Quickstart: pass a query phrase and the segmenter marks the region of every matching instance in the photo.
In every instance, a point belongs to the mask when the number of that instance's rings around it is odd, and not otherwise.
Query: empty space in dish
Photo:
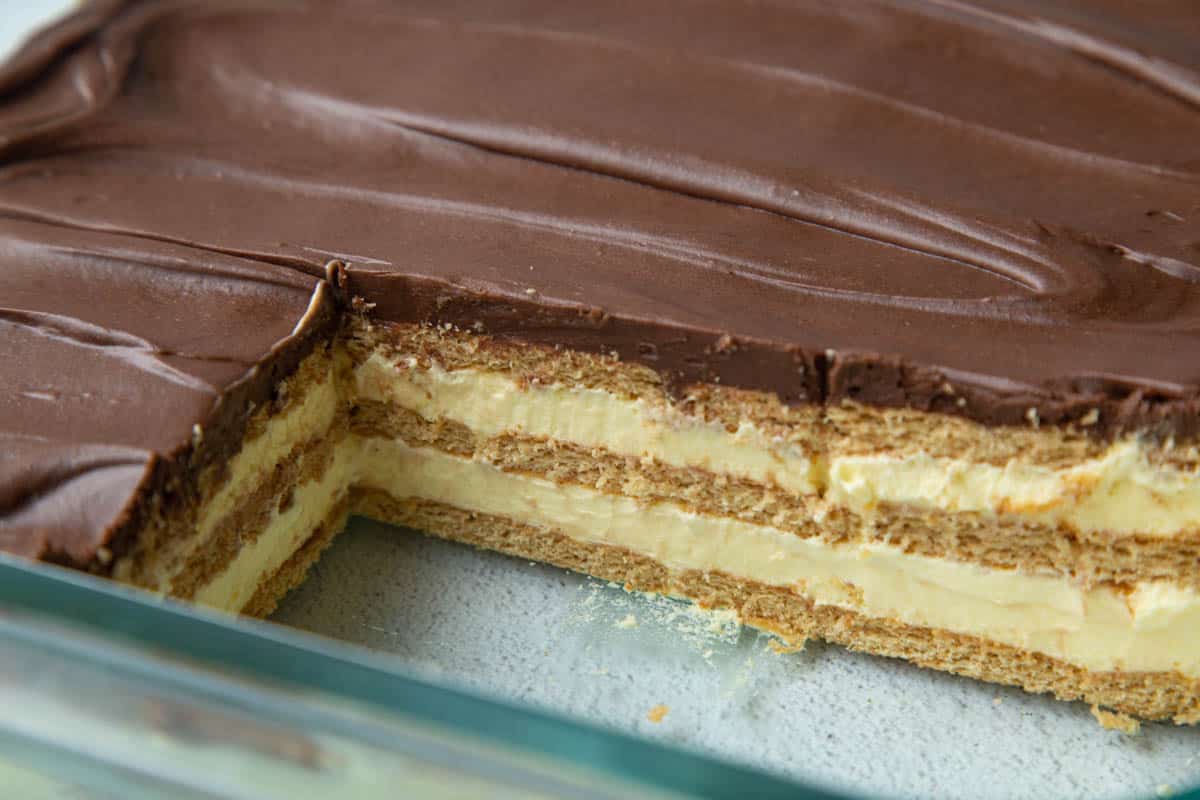
[[[355,519],[319,561],[305,584],[287,598],[274,617],[276,621],[392,654],[400,665],[437,680],[823,786],[882,797],[1157,797],[1180,793],[1200,781],[1200,729],[1146,723],[1137,737],[1101,729],[1084,704],[1071,704],[810,642],[801,653],[779,652],[771,638],[739,625],[729,614],[706,612],[676,600],[626,593],[621,587],[558,569],[442,541],[364,519]]]

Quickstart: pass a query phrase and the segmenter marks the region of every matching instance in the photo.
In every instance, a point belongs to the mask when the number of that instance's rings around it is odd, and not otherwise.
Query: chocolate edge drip
[[[729,336],[723,333],[608,315],[602,309],[541,302],[469,292],[446,283],[414,277],[359,272],[347,264],[342,286],[380,321],[452,326],[534,346],[561,347],[605,355],[613,354],[657,371],[669,392],[681,398],[690,384],[705,383],[774,393],[786,404],[836,404],[846,401],[885,408],[905,408],[960,417],[989,426],[1072,426],[1095,438],[1110,440],[1132,433],[1157,441],[1173,438],[1182,442],[1200,436],[1200,398],[1166,398],[1149,387],[1100,381],[1072,390],[1053,392],[1027,388],[1004,391],[957,374],[885,354],[824,351]]]
[[[523,299],[467,291],[444,282],[414,277],[357,273],[351,264],[346,270],[345,289],[371,309],[371,315],[383,321],[440,325],[447,324],[500,339],[547,347],[559,347],[604,355],[616,354],[619,359],[641,364],[658,372],[667,388],[680,395],[688,384],[709,383],[774,392],[787,404],[820,403],[822,397],[819,364],[812,354],[800,347],[736,340],[721,331],[667,325],[659,321],[634,319],[606,314],[602,308],[542,302],[533,296]]]
[[[305,357],[331,342],[340,324],[340,301],[328,282],[317,283],[309,312],[299,324],[295,336],[281,343],[246,375],[223,393],[196,436],[174,452],[157,454],[147,478],[127,505],[125,515],[113,524],[95,546],[108,548],[113,559],[93,559],[86,565],[90,572],[109,573],[115,559],[125,554],[134,543],[134,538],[148,521],[148,514],[159,513],[170,516],[181,505],[196,502],[197,477],[210,467],[219,466],[240,450],[253,411],[277,402],[279,384],[295,372]],[[71,565],[73,560],[59,553],[56,561]]]
[[[1110,441],[1132,433],[1157,443],[1173,438],[1181,443],[1200,436],[1200,398],[1166,398],[1144,387],[1105,383],[1081,390],[1057,393],[1030,391],[998,391],[953,376],[933,367],[906,363],[903,359],[876,354],[836,354],[825,362],[826,375],[824,401],[831,404],[846,401],[881,407],[904,408],[958,416],[989,426],[1044,427],[1075,427],[1092,437]]]

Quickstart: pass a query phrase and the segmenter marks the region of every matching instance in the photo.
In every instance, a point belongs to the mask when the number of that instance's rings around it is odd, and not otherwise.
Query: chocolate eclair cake
[[[1200,10],[1187,1],[1160,3],[1152,16],[1119,2],[893,0],[842,4],[447,2],[95,2],[31,39],[0,77],[0,548],[236,612],[267,614],[353,513],[737,612],[745,622],[799,643],[810,637],[1142,717],[1200,719],[1200,50]]]

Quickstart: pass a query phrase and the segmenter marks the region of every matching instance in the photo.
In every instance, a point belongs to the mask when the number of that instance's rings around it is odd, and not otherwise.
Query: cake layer
[[[919,627],[951,631],[1043,654],[1094,671],[1173,672],[1200,678],[1200,645],[1190,633],[1200,621],[1200,591],[1160,582],[1138,584],[1127,592],[1107,587],[1083,588],[1069,579],[1024,574],[905,553],[898,548],[872,543],[837,545],[800,537],[771,527],[694,513],[669,502],[651,503],[505,472],[485,463],[382,439],[365,439],[360,457],[359,485],[402,499],[424,500],[555,531],[575,540],[623,548],[673,569],[723,573],[737,579],[786,588],[817,604],[851,609],[863,615]]]

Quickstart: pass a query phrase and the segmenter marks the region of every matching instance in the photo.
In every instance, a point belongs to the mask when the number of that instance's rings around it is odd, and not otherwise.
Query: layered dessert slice
[[[188,249],[129,236],[90,233],[5,219],[0,222],[0,288],[7,307],[0,310],[6,395],[0,439],[0,477],[4,511],[0,527],[0,548],[30,557],[79,566],[159,591],[229,609],[252,611],[294,577],[291,562],[299,548],[315,552],[344,523],[348,499],[339,447],[344,415],[333,370],[338,311],[329,285],[305,275],[216,253],[199,259]]]
[[[359,326],[347,342],[355,364],[350,423],[360,465],[351,505],[357,512],[442,536],[596,575],[639,590],[685,597],[708,607],[732,608],[746,622],[798,644],[815,637],[975,677],[1075,698],[1144,716],[1196,721],[1200,654],[1188,633],[1200,619],[1193,568],[1200,509],[1193,449],[1150,444],[1131,437],[1107,443],[1087,437],[1087,429],[997,428],[931,412],[871,407],[852,402],[791,408],[765,393],[705,385],[673,398],[653,371],[609,358],[509,345],[467,332],[427,326]]]
[[[33,39],[0,77],[0,300],[7,411],[0,423],[0,546],[227,610],[266,615],[353,512],[720,608],[797,644],[809,636],[1139,716],[1194,722],[1200,714],[1200,655],[1189,634],[1200,615],[1199,340],[1198,13],[1187,4],[1154,19],[1068,3],[1045,9],[998,2],[767,6],[640,4],[637,14],[548,3],[98,3]]]

